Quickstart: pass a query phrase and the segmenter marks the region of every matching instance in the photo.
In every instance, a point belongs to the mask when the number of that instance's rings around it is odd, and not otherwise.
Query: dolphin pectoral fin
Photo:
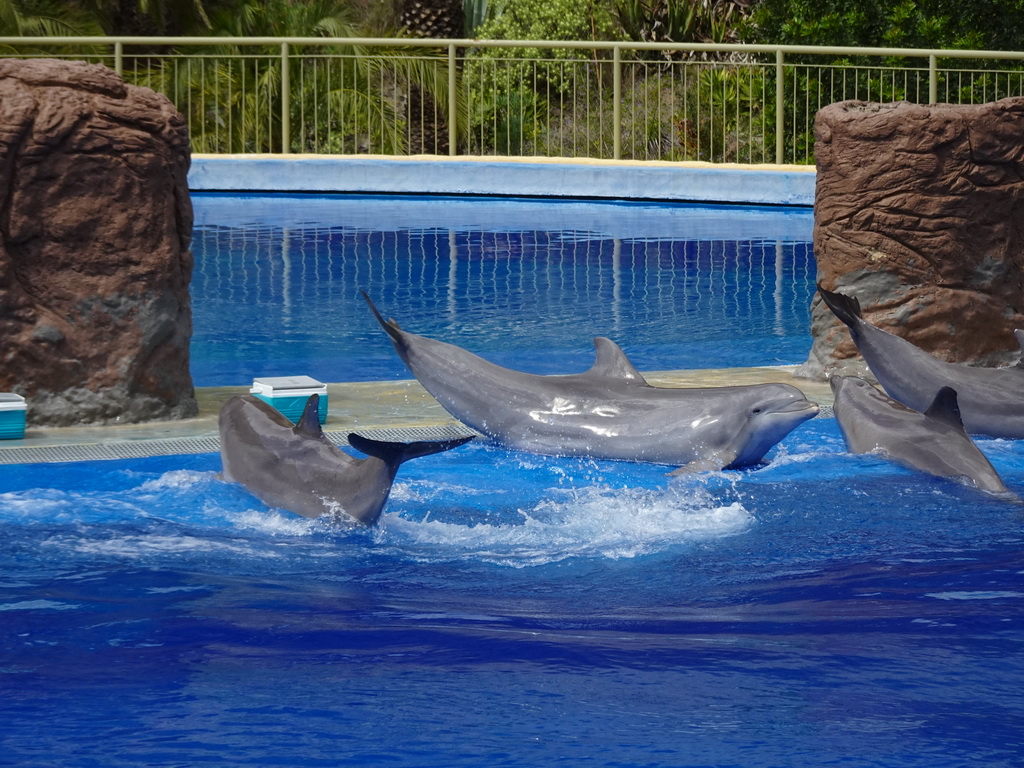
[[[1020,507],[1024,508],[1024,500],[1017,494],[1014,491],[1007,489],[1006,493],[994,492],[990,494],[1001,500]]]
[[[939,389],[931,405],[924,411],[924,415],[928,417],[962,431],[964,430],[961,414],[958,404],[957,393],[953,388],[946,386]]]
[[[473,436],[448,440],[432,441],[422,441],[407,443],[375,440],[355,433],[350,433],[347,438],[350,445],[361,452],[380,459],[390,466],[397,466],[411,459],[446,451],[464,444],[475,438]]]
[[[715,452],[708,456],[701,457],[668,473],[668,476],[678,476],[703,472],[718,471],[730,466],[736,459],[739,454],[735,451]]]
[[[307,401],[303,413],[295,427],[296,434],[315,439],[319,439],[323,437],[323,432],[320,424],[318,412],[319,406],[319,394],[312,394]]]
[[[647,385],[646,381],[628,359],[620,347],[613,341],[605,337],[595,337],[594,342],[596,359],[594,364],[588,373],[605,377],[635,382],[643,385]]]

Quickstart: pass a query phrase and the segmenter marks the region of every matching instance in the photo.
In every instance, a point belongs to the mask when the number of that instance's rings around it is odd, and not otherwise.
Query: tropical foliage
[[[804,45],[969,50],[1018,50],[1024,35],[1024,0],[973,0],[970,4],[953,0],[759,0],[740,32],[745,41]],[[908,67],[904,61],[885,57],[837,56],[829,59],[788,56],[795,66],[786,69],[790,122],[786,154],[809,155],[812,144],[813,114],[807,114],[823,93],[826,100],[857,99],[876,101],[927,101],[930,77],[924,61]],[[939,59],[936,87],[939,102],[978,103],[1021,93],[1021,73],[1005,71],[1005,63],[982,59]],[[957,68],[956,76],[944,74],[943,68]],[[894,66],[902,69],[894,75],[889,68]]]
[[[165,92],[188,117],[194,150],[214,152],[436,153],[541,154],[608,157],[616,145],[622,157],[757,162],[775,158],[775,61],[751,55],[621,49],[615,61],[608,47],[495,46],[501,40],[631,41],[663,43],[767,42],[826,45],[1014,49],[1024,37],[1024,0],[734,0],[0,0],[0,36],[115,35],[224,37],[222,46],[127,46],[119,63],[127,80]],[[928,71],[875,57],[837,57],[825,62],[786,55],[785,157],[799,161],[810,156],[814,110],[822,103],[843,98],[924,100],[928,91]],[[325,39],[381,37],[472,38],[489,42],[462,49],[450,60],[447,45],[433,50],[396,45],[241,46],[230,37],[320,37]],[[954,81],[940,72],[941,96],[954,101],[986,100],[1019,91],[1022,85],[979,60],[976,74]],[[113,65],[111,47],[50,48],[9,45],[5,55],[73,55]],[[448,147],[453,132],[459,145]]]
[[[447,109],[447,62],[400,47],[373,49],[363,45],[290,46],[286,56],[279,46],[240,46],[228,42],[227,37],[295,37],[358,38],[363,32],[353,8],[332,0],[309,0],[300,4],[286,0],[246,0],[220,6],[208,14],[213,30],[226,37],[225,44],[160,58],[153,67],[144,56],[126,77],[170,95],[181,110],[189,113],[193,150],[201,152],[301,152],[344,153],[375,152],[399,155],[407,150],[410,141],[405,108],[411,87],[436,94],[441,107]],[[286,135],[282,117],[287,109],[290,133]]]
[[[551,125],[549,115],[577,114],[581,109],[580,98],[600,98],[611,81],[603,76],[602,63],[608,57],[600,52],[569,48],[505,47],[481,47],[471,51],[465,70],[465,83],[473,109],[470,118],[470,151],[516,155],[534,153]],[[485,40],[551,40],[564,41],[609,39],[617,34],[608,3],[594,0],[509,0],[496,8],[491,17],[477,28],[476,37]]]
[[[12,0],[0,0],[0,36],[8,37],[92,35],[104,33],[102,29],[94,19],[77,9],[67,7],[58,0],[43,0],[20,2]],[[0,49],[0,55],[17,55],[35,52],[39,50],[28,46],[16,46],[2,45]]]
[[[614,0],[614,7],[616,15],[628,39],[652,42],[675,43],[698,42],[715,43],[738,42],[738,27],[745,15],[746,3],[729,0],[692,0],[686,3],[675,0]]]
[[[956,0],[759,0],[743,33],[748,41],[837,46],[862,46],[1008,50],[1018,50],[1024,32],[1024,0],[973,0],[967,3]]]

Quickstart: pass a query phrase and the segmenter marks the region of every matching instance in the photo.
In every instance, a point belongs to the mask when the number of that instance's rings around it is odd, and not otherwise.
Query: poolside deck
[[[193,419],[136,424],[53,428],[29,428],[24,439],[0,441],[0,464],[127,458],[212,452],[219,450],[217,419],[222,404],[231,396],[248,392],[247,386],[196,389],[200,413]],[[414,379],[377,382],[328,383],[329,409],[324,431],[335,441],[343,443],[348,432],[358,431],[383,439],[424,439],[470,432],[450,416]],[[645,372],[645,376],[652,385],[670,387],[715,386],[776,382],[792,384],[802,390],[810,400],[830,410],[833,395],[828,384],[796,378],[793,374],[797,366],[716,369]]]

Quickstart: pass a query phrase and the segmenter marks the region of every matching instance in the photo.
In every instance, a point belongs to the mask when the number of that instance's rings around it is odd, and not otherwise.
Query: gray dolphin
[[[872,373],[891,397],[912,409],[923,412],[930,406],[940,388],[950,386],[957,392],[960,413],[967,432],[1001,438],[1024,438],[1024,370],[1020,365],[1008,368],[982,368],[950,363],[939,360],[903,339],[873,326],[862,318],[860,304],[856,298],[825,290],[819,285],[818,290],[828,307],[849,328],[852,338]],[[1015,336],[1024,351],[1024,331],[1016,330]]]
[[[497,366],[460,347],[406,332],[393,321],[385,321],[364,291],[364,297],[398,353],[420,383],[453,417],[508,448],[542,454],[651,462],[679,467],[681,472],[738,467],[753,464],[798,425],[818,414],[818,406],[808,401],[800,390],[784,383],[710,388],[658,388],[649,386],[615,343],[606,338],[595,338],[596,362],[589,371],[579,374],[547,376],[524,373]]]
[[[829,381],[835,397],[834,412],[849,451],[857,454],[878,453],[906,467],[936,476],[953,479],[991,494],[1010,499],[1017,499],[1016,495],[1009,491],[990,462],[970,438],[962,425],[956,391],[949,387],[940,388],[932,403],[923,413],[911,409],[889,397],[862,378],[854,376],[834,376]]]
[[[371,525],[377,521],[388,497],[399,465],[410,459],[444,451],[467,442],[471,437],[435,442],[398,443],[373,440],[354,433],[348,435],[349,444],[369,457],[365,459],[354,458],[341,450],[323,435],[317,415],[319,395],[309,397],[298,424],[294,425],[269,404],[251,395],[234,396],[220,409],[219,424],[223,479],[240,484],[267,505],[310,517],[347,515],[362,524]]]

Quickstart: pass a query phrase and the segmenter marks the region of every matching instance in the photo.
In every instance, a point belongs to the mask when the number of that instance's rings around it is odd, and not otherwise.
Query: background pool
[[[659,466],[532,457],[476,444],[406,464],[379,529],[347,531],[266,510],[238,487],[216,480],[216,455],[60,465],[0,466],[0,714],[3,763],[22,766],[518,766],[533,765],[957,768],[966,765],[1017,766],[1024,751],[1024,540],[1020,509],[874,459],[846,454],[833,419],[817,419],[800,426],[760,468],[670,479]],[[980,443],[1013,489],[1024,490],[1024,449],[1019,442],[986,440]]]
[[[365,288],[384,313],[395,317],[406,329],[461,345],[502,365],[538,373],[577,372],[593,364],[593,336],[613,337],[641,371],[802,363],[810,349],[809,310],[816,272],[810,243],[813,215],[809,209],[452,198],[196,194],[194,252],[192,374],[197,386],[240,385],[258,376],[306,374],[327,382],[411,378],[358,294]]]

